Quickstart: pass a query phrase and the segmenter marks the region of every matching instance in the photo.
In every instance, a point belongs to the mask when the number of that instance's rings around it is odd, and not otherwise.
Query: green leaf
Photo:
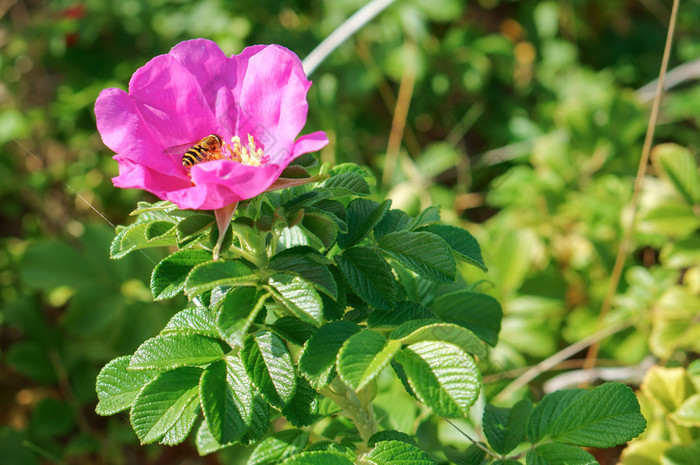
[[[163,259],[154,269],[151,278],[151,282],[150,286],[155,300],[161,300],[171,298],[180,293],[184,288],[187,276],[194,266],[209,260],[211,260],[211,253],[204,250],[181,250]]]
[[[309,426],[319,418],[319,411],[320,405],[319,398],[316,391],[310,386],[308,381],[304,378],[296,378],[296,392],[291,400],[281,411],[282,415],[294,426],[299,427]]]
[[[347,218],[347,210],[343,204],[336,200],[324,199],[305,209],[305,213],[321,214],[333,220],[336,224],[338,231],[345,233],[348,233]]]
[[[19,430],[7,425],[2,425],[0,428],[0,450],[2,450],[4,457],[3,465],[37,465],[45,463],[45,460],[39,461],[39,457],[34,450],[30,449],[29,443],[30,439],[29,432]]]
[[[301,223],[302,229],[314,236],[321,242],[326,249],[332,247],[336,240],[338,231],[338,226],[331,218],[323,214],[317,214],[309,212],[305,210],[304,216]]]
[[[528,399],[524,399],[516,403],[512,409],[506,408],[499,408],[489,404],[485,408],[483,418],[484,432],[492,449],[500,455],[506,455],[514,449],[524,440],[528,418],[532,410],[532,404]]]
[[[664,268],[673,269],[689,268],[700,262],[700,235],[694,235],[688,237],[667,242],[661,249],[660,260]]]
[[[243,436],[238,442],[244,445],[248,445],[259,442],[265,435],[270,425],[270,405],[264,400],[260,394],[256,391],[253,398],[253,408],[251,422],[248,429]]]
[[[269,331],[260,331],[247,339],[241,355],[245,367],[248,374],[265,399],[273,406],[281,408],[291,400],[296,390],[296,379],[294,367],[291,356],[283,340],[275,334]]]
[[[371,436],[367,442],[368,447],[372,447],[380,442],[385,441],[399,441],[404,442],[410,444],[416,445],[416,441],[414,437],[400,431],[394,430],[384,430],[376,433]]]
[[[393,232],[400,231],[408,229],[412,222],[412,220],[406,213],[401,210],[396,209],[392,209],[387,212],[379,223],[374,227],[374,236],[377,241],[380,241],[386,235]]]
[[[400,231],[385,235],[379,242],[379,247],[400,263],[424,278],[443,283],[454,282],[456,273],[456,264],[451,250],[445,241],[435,234],[424,232]]]
[[[486,456],[486,452],[482,448],[478,447],[474,444],[471,444],[466,451],[461,451],[449,446],[443,449],[444,452],[447,458],[456,465],[482,465]]]
[[[180,417],[159,441],[160,444],[165,445],[176,445],[182,443],[187,437],[197,419],[200,415],[201,409],[198,397],[196,397],[183,411]]]
[[[218,338],[219,334],[214,320],[214,316],[211,311],[204,307],[191,307],[183,310],[174,315],[160,333],[161,335],[173,333],[186,334],[197,334],[213,338]]]
[[[596,459],[589,453],[581,448],[564,444],[550,443],[537,446],[535,449],[529,450],[526,457],[526,461],[528,465],[598,465]]]
[[[387,200],[380,204],[376,202],[366,199],[355,199],[348,204],[347,213],[348,211],[348,234],[338,234],[338,244],[341,248],[346,249],[358,244],[375,226],[379,222],[389,209],[392,200]]]
[[[176,232],[175,228],[175,223],[168,221],[155,221],[149,222],[145,233],[147,241],[153,241],[154,239],[169,240],[175,240]]]
[[[241,287],[231,289],[222,300],[219,305],[216,316],[216,324],[221,336],[227,343],[233,347],[242,347],[249,328],[251,327],[270,295],[266,293],[261,295],[255,288],[249,287]]]
[[[354,247],[344,251],[342,255],[337,255],[335,259],[345,279],[356,294],[364,301],[370,305],[383,310],[389,310],[395,303],[397,291],[394,278],[390,267],[379,253],[375,250],[363,247]]]
[[[658,145],[652,150],[652,161],[658,172],[664,177],[669,180],[689,205],[700,204],[700,174],[697,163],[689,150],[676,144],[667,143]]]
[[[694,212],[692,208],[679,200],[670,200],[655,206],[646,211],[640,213],[638,231],[647,234],[656,234],[664,236],[677,237],[682,237],[692,235],[700,226],[700,217]]]
[[[206,420],[200,423],[195,438],[197,450],[200,456],[203,456],[231,446],[234,443],[220,444],[214,437],[208,427]]]
[[[527,432],[528,439],[533,443],[539,442],[544,439],[555,419],[578,397],[586,393],[584,389],[568,389],[556,391],[546,395],[538,404],[533,411],[528,419]]]
[[[664,455],[661,461],[662,465],[693,465],[697,464],[698,457],[700,457],[700,441],[696,441],[688,445],[675,445],[665,450]]]
[[[333,418],[328,426],[323,429],[321,434],[325,437],[340,437],[344,443],[358,443],[361,439],[358,434],[354,432],[349,420],[338,418]],[[356,458],[355,449],[347,445],[337,442],[326,440],[322,440],[308,446],[306,451],[320,451],[336,453],[345,457],[352,461]]]
[[[533,430],[533,422],[539,425],[534,433],[534,437],[542,438],[542,424],[550,424],[543,436],[548,436],[554,441],[578,446],[606,448],[621,444],[639,435],[646,427],[646,422],[640,411],[640,407],[632,389],[620,383],[607,383],[588,391],[581,392],[575,389],[574,394],[556,396],[556,401],[545,407],[540,415],[535,415],[540,406],[534,411],[528,425],[528,434]]]
[[[312,191],[307,191],[300,194],[283,204],[282,208],[284,211],[284,215],[288,218],[307,206],[312,205],[321,200],[331,197],[331,193],[317,190]],[[279,214],[279,210],[278,212],[275,214]]]
[[[191,297],[198,295],[219,286],[248,286],[257,284],[259,279],[250,268],[240,262],[231,260],[219,260],[202,263],[196,266],[191,270],[186,279],[184,289],[186,294]]]
[[[361,195],[359,196],[369,195],[370,191],[367,181],[357,172],[348,171],[333,176],[320,185],[319,187],[330,191],[336,197],[348,195]]]
[[[177,236],[179,241],[181,242],[199,233],[203,234],[207,232],[207,231],[215,221],[215,217],[211,215],[200,214],[196,214],[185,218],[176,225]]]
[[[176,205],[169,201],[158,201],[151,204],[151,203],[143,201],[137,201],[137,208],[128,214],[131,216],[136,216],[140,215],[144,213],[157,212],[170,212],[177,209]]]
[[[303,166],[294,164],[289,164],[283,171],[280,175],[281,178],[292,179],[302,179],[310,177],[309,173]]]
[[[315,332],[317,328],[305,322],[298,318],[290,316],[284,316],[284,317],[277,319],[269,328],[289,342],[302,346],[311,336]]]
[[[429,456],[415,445],[402,441],[391,440],[389,441],[380,441],[366,456],[370,463],[378,465],[434,465],[435,463]]]
[[[135,250],[153,247],[167,246],[176,245],[177,241],[174,234],[153,237],[149,240],[147,233],[149,226],[154,220],[150,221],[135,223],[128,226],[120,230],[114,239],[110,247],[110,258],[114,259],[118,259],[123,257]]]
[[[651,398],[662,407],[666,414],[676,411],[683,403],[686,399],[696,392],[687,371],[681,367],[670,367],[652,366],[647,372],[641,385],[641,390],[646,396]]]
[[[396,361],[401,364],[411,388],[417,397],[436,414],[451,417],[467,416],[469,409],[478,396],[481,384],[480,376],[473,358],[456,346],[448,343],[432,341],[414,343],[396,354]]]
[[[451,247],[457,258],[467,262],[485,271],[488,271],[483,260],[480,247],[476,239],[467,231],[461,228],[449,225],[437,224],[432,224],[428,226],[421,227],[418,231],[427,232],[438,235]]]
[[[323,307],[322,300],[312,284],[298,277],[294,277],[291,281],[284,282],[275,280],[270,281],[271,294],[275,301],[282,307],[297,317],[306,322],[315,326],[319,326],[322,322],[323,318]]]
[[[671,441],[645,439],[631,442],[626,446],[621,457],[620,464],[625,465],[658,465],[663,463],[662,460],[664,453],[671,445]]]
[[[406,294],[406,299],[424,305],[428,305],[437,297],[441,284],[428,280],[416,275],[411,271],[402,266],[398,266],[393,269],[397,276],[399,282]]]
[[[377,328],[394,328],[408,321],[418,319],[435,319],[436,315],[430,311],[427,307],[417,303],[409,301],[403,301],[397,303],[394,309],[389,312],[374,312],[367,318],[367,326]]]
[[[309,247],[300,246],[287,249],[277,254],[270,259],[270,267],[276,270],[296,275],[311,283],[319,290],[327,294],[335,300],[338,296],[338,290],[336,282],[327,266],[330,262],[327,258]]]
[[[327,385],[332,379],[336,356],[345,341],[351,336],[359,332],[361,328],[356,324],[348,321],[338,320],[327,324],[319,328],[311,337],[304,346],[299,359],[299,369],[302,375],[310,382],[312,387],[318,390]]]
[[[67,435],[73,431],[76,425],[74,410],[67,402],[48,397],[44,397],[31,407],[33,408],[26,430],[31,432],[32,437],[48,440]],[[2,461],[3,465],[7,465],[6,456],[4,456]],[[3,454],[6,454],[6,450],[3,450]]]
[[[401,342],[394,340],[388,340],[380,333],[370,330],[364,330],[349,337],[344,343],[337,356],[337,366],[338,374],[345,384],[355,391],[361,390],[379,374],[383,368],[387,366],[395,354],[401,347]]]
[[[333,265],[328,267],[338,287],[338,296],[335,300],[325,294],[321,295],[323,303],[324,318],[328,321],[342,319],[347,309],[347,295],[348,291],[346,282],[337,266]]]
[[[113,360],[103,367],[97,377],[96,384],[97,396],[99,401],[95,410],[100,415],[111,415],[130,408],[143,386],[154,379],[158,373],[153,370],[147,370],[131,371],[127,370],[131,356],[122,356]]]
[[[501,324],[502,310],[497,300],[490,296],[483,294],[466,291],[458,291],[446,294],[435,299],[431,306],[436,315],[446,322],[457,324],[468,329],[487,343],[492,346],[496,345]]]
[[[167,443],[174,444],[183,440],[195,422],[199,407],[199,390],[198,385],[202,370],[194,367],[183,367],[162,373],[145,386],[139,393],[134,402],[130,415],[131,424],[141,443],[146,444],[161,440],[168,434]]]
[[[32,289],[50,290],[60,286],[68,286],[76,288],[89,281],[92,271],[78,265],[85,262],[85,258],[72,247],[57,239],[40,239],[29,243],[20,263],[19,271],[23,284]],[[75,266],[66,266],[66,264],[75,264]]]
[[[179,367],[205,365],[220,358],[224,352],[220,343],[216,340],[196,334],[183,334],[176,333],[160,335],[147,340],[138,348],[131,358],[129,369],[149,369],[166,370]]]
[[[223,359],[210,364],[202,374],[200,386],[200,394],[202,407],[209,430],[218,443],[223,444],[234,442],[243,436],[252,422],[254,389],[251,381],[246,372],[240,359],[228,356]]]
[[[700,394],[693,394],[685,400],[681,406],[674,412],[669,417],[676,423],[682,426],[690,428],[693,427],[700,427]]]
[[[438,322],[434,320],[411,320],[402,324],[392,332],[390,338],[397,339],[404,345],[409,345],[417,342],[428,341],[438,341],[447,342],[455,345],[468,353],[476,355],[482,358],[486,358],[486,350],[482,341],[468,330],[460,326],[454,324]]]
[[[313,451],[309,452],[306,452],[290,457],[283,462],[282,465],[353,465],[353,462],[345,456],[335,452],[325,451]]]
[[[322,242],[315,243],[315,238],[312,237],[299,226],[296,226],[283,229],[279,237],[277,247],[277,251],[280,251],[297,246],[316,246],[319,248],[323,247]]]
[[[419,213],[409,226],[409,229],[416,229],[428,225],[435,223],[439,223],[441,221],[440,214],[440,207],[434,205],[428,207]]]
[[[246,465],[275,465],[286,458],[301,452],[305,446],[308,440],[308,432],[297,429],[290,429],[278,432],[261,441],[251,454]]]
[[[36,342],[30,341],[18,341],[11,345],[6,354],[6,359],[9,365],[13,367],[16,371],[29,377],[43,384],[48,384],[55,383],[57,379],[57,375],[53,364],[45,347]]]

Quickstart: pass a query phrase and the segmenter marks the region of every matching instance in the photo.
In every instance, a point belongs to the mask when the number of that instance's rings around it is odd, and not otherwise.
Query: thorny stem
[[[626,259],[632,247],[632,237],[634,232],[637,212],[643,180],[645,176],[658,117],[661,100],[663,95],[665,78],[673,40],[679,0],[674,0],[668,30],[665,47],[658,79],[656,93],[652,106],[645,139],[634,184],[634,189],[629,208],[631,213],[628,222],[624,226],[623,237],[618,250],[606,294],[604,298],[598,318],[598,328],[601,326],[611,307],[613,299],[616,293]],[[597,341],[589,347],[584,368],[589,370],[595,365],[601,341]]]
[[[342,409],[342,414],[352,421],[358,430],[360,436],[366,445],[373,434],[377,433],[377,424],[371,401],[368,397],[357,393],[344,384],[337,376],[329,386],[320,390],[321,394],[329,398]]]

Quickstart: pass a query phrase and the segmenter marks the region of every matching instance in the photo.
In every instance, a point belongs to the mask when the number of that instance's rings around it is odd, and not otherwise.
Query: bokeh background
[[[504,386],[522,369],[599,330],[603,326],[635,316],[634,324],[603,343],[598,363],[610,367],[637,366],[649,357],[680,365],[694,358],[699,343],[683,331],[697,330],[693,309],[700,293],[700,209],[653,163],[641,202],[639,227],[612,310],[602,322],[598,315],[622,233],[621,220],[629,203],[653,94],[646,85],[658,76],[671,9],[670,1],[398,0],[334,52],[313,72],[307,132],[325,130],[332,143],[318,155],[322,162],[353,162],[369,167],[377,178],[375,196],[387,196],[412,215],[430,204],[441,204],[443,220],[466,227],[480,240],[490,273],[463,268],[464,279],[499,299],[505,312],[501,341],[484,366],[487,396]],[[101,418],[94,413],[96,374],[109,359],[132,352],[142,341],[158,332],[185,299],[154,303],[148,287],[152,267],[163,255],[153,250],[112,262],[107,256],[115,225],[127,223],[137,200],[154,200],[148,193],[115,189],[110,181],[118,169],[95,129],[94,100],[104,87],[126,87],[133,71],[182,40],[200,37],[212,39],[229,55],[257,43],[279,43],[304,57],[367,1],[339,0],[230,2],[223,0],[1,0],[0,5],[0,426],[0,464],[82,463],[239,463],[246,453],[235,448],[215,457],[200,458],[190,443],[172,447],[140,447],[124,416]],[[656,141],[694,161],[700,141],[700,70],[700,2],[687,0],[681,4],[670,68],[679,68],[662,107]],[[433,448],[465,442],[455,431],[426,421],[411,431]],[[670,291],[682,293],[685,313],[673,332],[655,309]],[[537,379],[528,389],[540,394],[556,370]],[[580,369],[582,355],[557,369]],[[617,453],[598,456],[602,463],[616,463]]]

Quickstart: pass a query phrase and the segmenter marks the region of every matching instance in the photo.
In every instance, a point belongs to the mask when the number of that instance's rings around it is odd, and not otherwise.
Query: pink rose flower
[[[321,131],[297,137],[305,124],[308,110],[306,95],[311,83],[305,76],[301,61],[292,51],[277,45],[247,47],[240,54],[227,57],[213,41],[198,39],[179,43],[167,54],[155,57],[134,73],[129,84],[129,92],[115,88],[103,89],[96,102],[95,109],[98,130],[105,145],[114,151],[120,174],[112,180],[116,187],[143,189],[184,209],[216,210],[256,196],[270,187],[290,162],[300,155],[319,150],[329,142],[325,134]],[[187,149],[211,134],[217,134],[225,145],[212,156],[189,167],[183,165],[182,156]]]

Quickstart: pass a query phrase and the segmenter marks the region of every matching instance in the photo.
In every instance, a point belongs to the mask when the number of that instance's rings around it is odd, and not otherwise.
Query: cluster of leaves
[[[311,177],[301,164],[288,168],[282,177],[322,181],[315,189],[305,185],[261,196],[239,207],[223,260],[212,260],[211,244],[219,236],[213,214],[178,210],[169,202],[142,203],[136,211],[137,221],[119,230],[111,246],[112,257],[118,258],[138,249],[167,245],[179,248],[155,266],[150,285],[155,300],[185,293],[194,304],[177,313],[158,335],[144,342],[132,355],[120,357],[106,365],[97,379],[98,413],[106,415],[130,409],[131,425],[142,443],[176,444],[184,440],[203,413],[196,434],[197,448],[203,455],[234,444],[257,444],[248,464],[297,463],[351,464],[356,459],[365,464],[426,464],[435,462],[404,432],[380,428],[372,407],[380,374],[390,365],[407,392],[440,416],[465,419],[480,392],[481,381],[474,357],[485,358],[487,345],[496,345],[502,310],[493,298],[470,290],[466,284],[454,285],[458,260],[485,269],[478,243],[467,231],[440,223],[439,208],[429,207],[413,218],[389,205],[364,198],[369,192],[368,175],[355,165],[344,164]],[[591,391],[561,391],[547,397],[534,409],[528,399],[509,409],[486,406],[483,427],[494,457],[504,457],[527,439],[532,444],[526,456],[528,463],[595,463],[591,455],[576,446],[608,447],[628,441],[644,430],[645,423],[631,389],[619,384],[609,384]],[[486,458],[485,446],[474,446],[465,452],[445,451],[457,463],[482,463]],[[284,429],[264,439],[272,419],[279,417],[297,429]],[[340,417],[319,426],[319,420],[339,413],[353,422],[340,426]],[[310,442],[307,427],[324,439]]]
[[[639,395],[642,411],[649,424],[647,430],[638,438],[632,441],[622,454],[621,465],[633,465],[639,463],[668,463],[680,465],[690,465],[696,463],[700,453],[700,435],[697,430],[700,425],[700,362],[694,361],[687,368],[679,367],[670,368],[655,366],[646,373]]]
[[[548,465],[557,464],[580,465],[597,464],[595,458],[588,452],[579,447],[606,448],[621,444],[639,435],[647,427],[632,389],[620,383],[609,383],[590,390],[578,389],[560,390],[545,396],[534,409],[529,399],[521,400],[511,408],[503,408],[487,405],[484,411],[483,422],[484,434],[494,455],[502,458],[494,463],[504,465],[521,463],[515,460],[525,454],[527,465]],[[459,454],[450,451],[448,455],[456,464],[484,464],[485,449],[474,444],[465,453]],[[505,457],[517,448],[519,453],[511,458]],[[525,441],[530,444],[525,451],[521,444]]]
[[[212,261],[211,242],[218,237],[214,215],[178,209],[166,202],[139,205],[136,222],[119,230],[110,250],[116,259],[136,250],[157,246],[175,246],[179,249],[155,266],[150,286],[155,299],[170,298],[183,291],[194,304],[177,313],[158,335],[144,342],[133,355],[115,359],[103,369],[97,381],[99,414],[111,414],[130,408],[131,424],[142,443],[174,444],[184,440],[202,412],[204,418],[196,434],[198,448],[203,454],[234,443],[250,444],[263,439],[272,416],[282,416],[293,426],[304,427],[341,409],[354,423],[355,433],[327,435],[327,439],[352,442],[357,433],[366,444],[378,443],[366,453],[367,460],[408,454],[419,463],[425,455],[413,445],[371,439],[378,430],[370,404],[376,390],[376,377],[390,364],[408,391],[437,414],[452,417],[466,416],[482,385],[473,355],[485,357],[485,344],[496,345],[502,311],[494,299],[454,284],[459,260],[485,269],[477,242],[466,230],[441,224],[438,207],[430,207],[414,218],[390,207],[390,201],[378,203],[363,197],[369,194],[368,177],[362,169],[346,163],[308,180],[327,178],[314,189],[302,186],[266,194],[239,206],[222,260]],[[307,171],[300,165],[292,165],[282,176],[297,179]],[[323,450],[305,453],[343,457],[343,453]],[[301,450],[305,443],[295,436],[294,442]]]
[[[114,258],[142,248],[167,245],[179,248],[155,266],[150,285],[155,299],[171,298],[183,291],[194,304],[177,313],[157,336],[144,342],[133,355],[116,358],[104,368],[97,379],[98,413],[105,415],[130,409],[131,424],[142,443],[176,444],[184,440],[203,413],[196,435],[197,448],[203,455],[233,444],[257,444],[248,464],[299,463],[350,464],[354,462],[386,464],[422,464],[435,463],[406,432],[380,428],[372,410],[379,376],[390,365],[407,392],[440,416],[466,419],[482,387],[474,356],[484,359],[487,345],[496,345],[502,312],[495,299],[455,285],[457,260],[485,269],[478,244],[466,230],[441,224],[437,207],[429,207],[413,219],[400,210],[362,197],[370,193],[365,172],[348,163],[327,171],[328,177],[316,189],[305,186],[267,194],[240,207],[224,260],[211,261],[211,245],[218,232],[213,214],[178,210],[169,202],[139,205],[136,222],[119,230],[111,248]],[[491,448],[489,460],[505,456],[526,441],[532,444],[526,455],[527,463],[596,463],[589,453],[575,446],[608,447],[627,441],[643,431],[645,424],[632,390],[618,383],[591,390],[560,391],[544,398],[535,410],[527,399],[510,409],[487,406],[483,418],[485,434]],[[463,452],[448,448],[442,452],[457,463],[483,463],[487,448],[475,445]],[[292,427],[266,436],[271,419],[281,417]],[[321,419],[340,413],[353,423],[340,426],[340,416],[316,429]],[[293,165],[283,176],[307,172],[303,166]],[[324,439],[309,442],[309,428]],[[308,180],[324,179],[323,173]]]

